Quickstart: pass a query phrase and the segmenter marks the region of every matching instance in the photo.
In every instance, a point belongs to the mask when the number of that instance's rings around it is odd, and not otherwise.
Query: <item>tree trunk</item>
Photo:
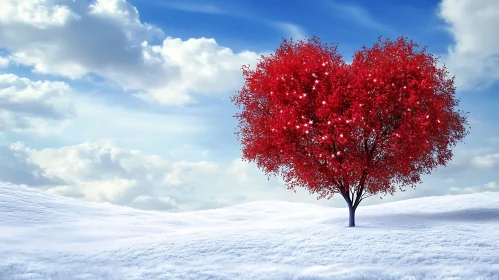
[[[355,227],[355,213],[356,207],[353,207],[353,206],[349,204],[349,227]]]
[[[347,191],[345,191],[341,193],[346,202],[348,206],[349,212],[349,227],[355,227],[355,213],[356,209],[360,202],[360,197],[362,194],[362,192],[359,192],[355,201],[352,201],[352,199]]]

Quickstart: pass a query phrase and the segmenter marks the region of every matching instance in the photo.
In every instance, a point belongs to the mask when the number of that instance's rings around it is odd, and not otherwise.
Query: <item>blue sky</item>
[[[106,202],[140,208],[173,211],[183,211],[221,207],[250,201],[274,199],[315,203],[344,207],[342,199],[316,201],[316,197],[303,190],[287,191],[279,179],[268,180],[254,165],[241,162],[240,147],[234,135],[237,122],[232,117],[237,110],[228,98],[242,86],[241,64],[255,65],[259,57],[276,49],[283,38],[318,35],[323,42],[337,43],[345,61],[350,60],[354,51],[375,42],[378,36],[390,37],[407,36],[440,57],[456,80],[462,109],[470,112],[471,134],[455,150],[455,157],[446,168],[439,168],[417,188],[389,197],[366,200],[365,205],[422,196],[442,195],[499,190],[499,135],[498,120],[499,42],[492,27],[499,25],[499,3],[493,0],[387,1],[277,1],[105,0],[94,1],[34,0],[5,0],[0,15],[0,156],[0,180],[44,189],[50,192],[85,200]]]

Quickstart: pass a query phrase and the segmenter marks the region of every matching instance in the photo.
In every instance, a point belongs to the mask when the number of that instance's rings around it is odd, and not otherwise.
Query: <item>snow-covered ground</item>
[[[499,279],[499,193],[488,193],[415,199],[375,206],[360,207],[357,211],[357,228],[347,228],[347,209],[328,208],[314,205],[274,201],[251,203],[222,209],[182,213],[166,213],[142,211],[107,204],[87,203],[48,194],[31,188],[0,184],[0,279],[197,279],[399,279]]]

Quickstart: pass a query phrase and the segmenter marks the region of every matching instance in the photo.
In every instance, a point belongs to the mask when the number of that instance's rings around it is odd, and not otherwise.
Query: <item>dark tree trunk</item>
[[[355,213],[356,207],[353,207],[350,203],[349,206],[349,227],[355,227]]]
[[[350,198],[349,193],[345,191],[346,192],[342,192],[342,195],[347,203],[349,211],[349,227],[355,227],[355,212],[357,207],[360,202],[359,198],[354,201]]]

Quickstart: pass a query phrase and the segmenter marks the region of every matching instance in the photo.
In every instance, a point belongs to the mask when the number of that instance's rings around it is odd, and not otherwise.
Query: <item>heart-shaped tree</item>
[[[235,115],[239,122],[238,138],[242,145],[243,159],[255,163],[268,175],[281,175],[289,189],[301,186],[319,195],[318,199],[330,198],[337,192],[346,200],[350,211],[349,227],[355,226],[355,211],[360,202],[367,197],[380,193],[393,194],[397,185],[403,192],[403,187],[412,187],[421,182],[420,174],[428,174],[439,165],[445,165],[452,157],[451,148],[468,134],[465,127],[467,120],[465,113],[456,109],[458,102],[455,98],[454,78],[449,78],[445,67],[439,67],[436,58],[422,50],[416,51],[417,44],[402,37],[394,41],[380,39],[370,48],[365,48],[355,53],[351,64],[346,64],[338,53],[336,46],[323,45],[317,37],[296,42],[284,40],[275,53],[261,58],[254,71],[247,66],[242,67],[245,78],[244,87],[231,99],[242,111]]]

